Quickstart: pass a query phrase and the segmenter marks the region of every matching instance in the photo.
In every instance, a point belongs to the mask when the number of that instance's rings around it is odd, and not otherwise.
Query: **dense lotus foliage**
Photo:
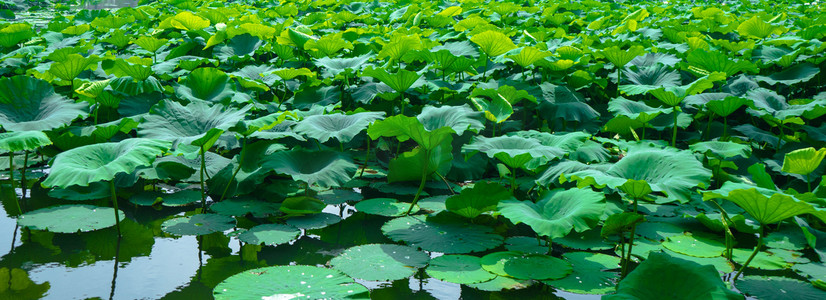
[[[0,159],[5,179],[2,204],[22,229],[23,245],[3,257],[0,275],[19,278],[0,292],[10,297],[37,298],[49,294],[49,286],[28,279],[26,265],[73,260],[56,256],[67,244],[51,242],[56,232],[85,244],[91,259],[122,261],[149,255],[156,237],[196,236],[200,255],[210,256],[178,296],[240,299],[449,297],[438,292],[414,293],[413,285],[425,290],[423,282],[444,284],[466,299],[564,296],[571,293],[601,295],[613,299],[774,299],[780,289],[788,298],[826,299],[826,127],[826,8],[820,2],[730,1],[697,4],[692,1],[401,1],[208,1],[164,0],[113,10],[75,10],[60,4],[37,23],[5,1],[0,6]],[[36,262],[20,262],[23,250],[40,255]]]

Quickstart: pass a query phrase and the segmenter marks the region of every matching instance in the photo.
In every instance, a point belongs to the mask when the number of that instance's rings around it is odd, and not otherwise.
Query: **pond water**
[[[112,9],[124,7],[134,7],[138,5],[138,0],[92,0],[90,1],[85,1],[81,5],[82,8],[91,10],[98,9]]]

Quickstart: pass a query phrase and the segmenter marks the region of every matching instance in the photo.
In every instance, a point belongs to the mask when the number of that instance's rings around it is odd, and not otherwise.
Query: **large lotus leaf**
[[[275,266],[248,270],[232,276],[223,281],[214,288],[213,295],[216,300],[289,299],[303,298],[322,299],[369,299],[369,291],[362,285],[355,283],[353,279],[338,271],[314,266],[294,265],[290,266]]]
[[[806,82],[814,78],[820,71],[820,69],[810,63],[801,63],[789,68],[785,68],[781,71],[767,76],[756,76],[755,79],[762,82],[765,82],[771,85],[779,83],[786,85],[791,85],[803,82]]]
[[[237,237],[243,242],[254,245],[260,245],[262,244],[270,246],[274,246],[287,243],[295,239],[302,232],[298,229],[291,226],[280,224],[262,224],[251,228],[248,230],[242,233]]]
[[[19,131],[17,132],[8,132],[0,133],[0,149],[12,152],[33,150],[46,145],[52,145],[51,141],[45,133],[38,131]]]
[[[487,138],[482,136],[478,136],[469,144],[463,146],[462,152],[474,152],[476,151],[484,153],[489,157],[498,159],[507,165],[511,168],[523,168],[533,169],[542,165],[556,158],[564,156],[565,151],[557,147],[545,146],[535,139],[518,136],[500,136],[491,138]]]
[[[269,91],[269,86],[273,86],[278,79],[276,76],[271,73],[276,69],[267,65],[249,65],[229,74],[236,78],[242,78],[257,82],[261,82],[264,83],[265,87],[260,87],[265,91]],[[246,83],[242,80],[241,83],[243,85]]]
[[[646,53],[645,55],[639,56],[635,58],[629,63],[640,68],[650,67],[658,65],[663,65],[672,67],[676,65],[681,61],[681,59],[672,54],[662,53]]]
[[[414,248],[407,246],[387,244],[369,244],[352,247],[346,250],[342,253],[331,260],[330,265],[334,268],[343,272],[351,277],[364,280],[378,281],[403,279],[412,276],[418,269],[427,265],[430,259],[429,255]]]
[[[285,213],[289,215],[297,215],[314,214],[321,213],[323,209],[327,206],[324,202],[316,198],[308,196],[298,196],[296,197],[291,197],[284,199],[279,208],[281,212]]]
[[[315,139],[322,143],[327,141],[332,138],[336,139],[341,143],[348,143],[354,137],[365,129],[371,124],[377,120],[384,118],[384,112],[361,112],[349,115],[341,114],[315,115],[307,117],[298,123],[294,128],[297,133],[302,134]]]
[[[148,36],[142,36],[131,42],[150,52],[154,53],[168,42],[168,39],[159,39],[154,37]]]
[[[407,53],[418,50],[421,50],[423,46],[421,38],[417,35],[410,35],[406,36],[402,35],[395,35],[391,37],[389,42],[383,45],[376,58],[379,59],[389,58],[390,62],[393,63],[400,61]]]
[[[451,133],[455,133],[453,129],[449,127],[441,127],[434,130],[427,130],[424,126],[417,118],[400,115],[396,115],[373,123],[368,129],[367,132],[371,139],[377,139],[380,137],[395,137],[402,142],[412,138],[416,143],[427,150],[431,150],[439,146],[445,140],[451,137]]]
[[[522,89],[518,89],[515,87],[507,85],[499,85],[498,82],[490,82],[488,83],[484,83],[472,90],[471,96],[475,97],[480,96],[484,96],[490,99],[500,98],[507,101],[510,104],[516,104],[522,100],[527,100],[534,103],[537,103],[536,97],[532,95],[529,91]]]
[[[189,11],[185,11],[177,14],[176,15],[163,20],[158,26],[157,30],[162,30],[166,29],[173,28],[186,31],[195,31],[204,29],[210,25],[210,21],[207,19],[198,16]]]
[[[747,276],[735,282],[737,289],[747,295],[763,300],[779,300],[783,299],[812,300],[822,299],[826,298],[826,291],[817,288],[810,283],[790,278],[775,276],[770,276],[766,277],[760,276]]]
[[[138,166],[150,166],[155,158],[165,152],[169,147],[169,142],[140,138],[133,138],[114,143],[102,143],[78,147],[58,154],[53,161],[50,174],[43,183],[44,186],[51,187],[55,186],[64,188],[71,185],[86,186],[93,182],[113,180],[118,173],[132,173]]]
[[[564,291],[579,294],[606,294],[614,291],[618,274],[617,272],[606,271],[606,270],[617,269],[621,260],[617,257],[599,253],[579,252],[570,252],[562,255],[566,261],[570,262],[573,268],[573,272],[564,278],[551,281],[543,281],[544,283]]]
[[[17,23],[11,24],[1,29],[0,30],[0,46],[7,47],[11,47],[16,45],[37,35],[32,29],[32,26],[26,23],[22,23]]]
[[[453,156],[451,143],[453,138],[449,138],[444,140],[440,146],[429,151],[424,151],[420,148],[416,148],[410,151],[402,153],[397,157],[391,160],[388,167],[387,179],[389,183],[404,181],[418,181],[422,179],[423,174],[428,175],[437,172],[440,174],[447,174],[452,166]]]
[[[514,113],[512,104],[502,97],[493,97],[490,101],[486,99],[477,97],[471,97],[470,100],[479,111],[484,113],[485,117],[492,122],[501,123],[508,119]]]
[[[647,259],[643,262],[623,280],[619,283],[616,294],[607,295],[602,298],[607,300],[616,299],[636,299],[640,300],[673,299],[743,299],[742,295],[728,289],[721,280],[715,268],[709,265],[702,265],[665,254],[652,252]],[[656,278],[656,284],[652,284],[652,278]]]
[[[441,215],[428,217],[423,215],[402,217],[391,220],[382,226],[382,232],[390,239],[396,241],[402,241],[412,246],[428,251],[440,252],[450,254],[478,252],[494,248],[502,244],[503,240],[502,236],[492,233],[492,228],[467,222],[453,218],[445,217]]]
[[[22,76],[0,78],[0,124],[6,131],[46,131],[64,126],[77,118],[84,118],[88,115],[86,103],[75,103],[67,98],[55,93],[53,87],[46,81],[27,76]]]
[[[300,180],[305,182],[310,185],[317,185],[324,188],[339,186],[351,179],[357,168],[350,158],[341,153],[330,151],[312,151],[300,149],[295,149],[290,151],[283,151],[274,153],[268,156],[262,166],[265,169],[272,169],[277,173],[289,175],[295,180]]]
[[[669,108],[652,107],[641,101],[635,101],[627,99],[623,97],[619,97],[611,100],[608,106],[608,110],[618,116],[622,115],[644,123],[648,123],[661,114],[667,114],[672,112],[673,110]]]
[[[668,66],[662,65],[657,65],[649,67],[641,68],[637,70],[626,68],[623,73],[625,74],[625,78],[633,84],[625,84],[619,86],[619,90],[629,95],[635,95],[647,93],[648,91],[662,87],[675,86],[679,85],[681,81],[680,75],[677,71],[671,70]]]
[[[154,73],[151,68],[152,64],[152,58],[142,58],[137,56],[133,56],[127,59],[105,60],[101,62],[101,65],[107,74],[113,74],[119,77],[132,77],[134,80],[141,81],[145,80]]]
[[[60,205],[41,209],[25,213],[17,219],[18,225],[39,230],[43,230],[60,233],[73,233],[91,231],[110,227],[115,225],[115,221],[112,217],[115,208],[104,207],[100,207],[89,205]],[[120,218],[126,218],[122,211],[118,211]]]
[[[623,67],[634,59],[638,56],[645,54],[645,48],[641,45],[635,45],[627,49],[622,49],[618,46],[614,46],[603,49],[600,53],[618,69]]]
[[[417,119],[421,122],[426,130],[432,131],[444,127],[449,127],[453,129],[457,135],[462,135],[466,130],[477,133],[485,127],[479,119],[481,113],[473,111],[467,104],[460,106],[452,106],[446,105],[437,107],[428,105],[423,108],[421,113],[417,115]]]
[[[388,86],[392,89],[399,93],[403,93],[409,89],[421,85],[420,83],[417,83],[422,76],[422,75],[416,72],[402,69],[395,73],[389,73],[383,68],[376,69],[371,66],[362,71],[363,75],[375,78]]]
[[[203,137],[212,129],[226,130],[235,125],[243,119],[250,106],[239,109],[224,106],[220,104],[211,105],[207,102],[199,101],[192,102],[185,106],[175,101],[165,100],[153,107],[152,112],[144,117],[144,121],[138,127],[138,135],[142,137],[172,141],[176,147],[180,144],[187,145]]]
[[[199,101],[204,101],[216,103],[232,97],[236,93],[231,87],[229,77],[225,72],[215,68],[198,68],[190,73],[185,79],[183,85],[178,85],[175,90],[178,97],[186,100],[195,102]]]
[[[196,215],[175,218],[164,221],[161,225],[161,229],[165,232],[177,235],[205,235],[217,232],[225,231],[234,228],[236,222],[233,217],[215,214],[194,214]]]
[[[315,60],[315,64],[325,68],[327,72],[330,72],[330,75],[334,76],[349,69],[350,70],[357,71],[361,69],[369,59],[374,56],[368,54],[363,55],[350,58],[330,58],[326,57]]]
[[[594,109],[586,103],[585,98],[579,93],[570,89],[569,87],[562,85],[557,86],[549,83],[544,83],[540,85],[542,92],[542,96],[539,109],[542,114],[549,117],[570,121],[583,122],[597,118],[600,114]]]
[[[707,73],[714,72],[720,72],[725,74],[725,76],[730,77],[740,72],[746,72],[744,71],[754,72],[758,71],[757,66],[750,62],[745,60],[734,60],[730,58],[724,53],[720,51],[698,49],[690,52],[686,59],[690,69],[695,68]]]
[[[355,207],[357,211],[368,214],[395,217],[406,215],[409,209],[411,214],[415,213],[419,211],[418,205],[413,205],[413,209],[410,209],[411,204],[397,201],[396,199],[386,198],[373,198],[356,203]]]
[[[213,52],[215,57],[223,61],[226,61],[230,59],[239,60],[245,60],[251,57],[257,49],[261,47],[264,43],[260,38],[249,34],[240,34],[228,40],[226,45],[221,45],[215,48]]]
[[[63,80],[70,82],[78,76],[82,72],[88,69],[95,69],[99,60],[96,56],[84,57],[79,54],[69,54],[64,60],[52,63],[48,71],[53,75]]]
[[[698,161],[691,152],[678,150],[671,148],[662,149],[656,148],[643,147],[630,150],[626,156],[606,170],[591,169],[578,171],[568,174],[564,174],[565,178],[578,181],[578,186],[583,186],[593,184],[597,186],[608,186],[615,189],[625,183],[628,179],[643,180],[648,183],[653,191],[662,192],[681,201],[689,201],[691,193],[691,189],[697,186],[706,187],[711,177],[711,172]]]
[[[310,230],[315,229],[321,229],[337,223],[342,221],[341,217],[335,214],[327,213],[322,213],[300,216],[294,216],[287,219],[286,224],[298,228]]]
[[[536,204],[530,201],[507,200],[500,202],[498,208],[499,212],[514,223],[524,223],[530,226],[538,234],[542,236],[548,236],[552,239],[564,237],[572,230],[580,232],[590,229],[598,223],[606,208],[604,194],[596,192],[590,189],[574,189],[566,190],[558,189],[547,192]]]
[[[672,251],[683,254],[695,257],[705,257],[709,258],[714,257],[719,257],[726,249],[724,244],[718,240],[717,240],[700,235],[676,235],[674,236],[668,237],[666,241],[662,243],[663,247]]]
[[[239,164],[240,154],[233,158],[232,162],[210,178],[207,182],[211,188],[220,191],[227,190],[227,196],[237,195],[249,193],[253,191],[266,179],[266,175],[273,170],[263,168],[262,165],[268,156],[279,151],[285,150],[286,146],[265,140],[246,144],[245,157]],[[237,169],[237,173],[232,180],[232,176]]]
[[[826,209],[818,208],[807,202],[799,200],[793,196],[780,192],[739,183],[726,182],[720,189],[704,192],[703,195],[704,200],[712,199],[716,198],[725,199],[733,202],[742,208],[756,220],[762,224],[773,224],[794,216],[808,213],[826,221]]]
[[[511,50],[517,48],[509,37],[502,33],[497,31],[486,31],[481,33],[473,35],[470,40],[472,42],[478,45],[481,51],[485,53],[489,57],[493,57],[501,55]]]
[[[774,34],[778,34],[779,35],[785,33],[788,29],[780,25],[773,25],[764,21],[759,17],[759,16],[755,16],[743,22],[737,27],[737,31],[741,36],[745,36],[751,38],[762,39]]]
[[[678,105],[688,96],[700,93],[714,86],[714,82],[721,81],[726,79],[725,74],[720,72],[714,72],[710,74],[702,77],[689,84],[680,86],[664,87],[659,88],[649,91],[649,93],[655,96],[659,100],[668,106],[673,107]]]
[[[500,276],[506,276],[518,279],[531,280],[559,279],[568,275],[573,271],[570,263],[561,259],[542,254],[527,254],[515,251],[504,251],[491,253],[481,258],[482,267],[487,271]]]
[[[463,189],[460,194],[451,196],[444,202],[447,210],[462,216],[469,218],[474,218],[485,212],[496,210],[498,203],[503,200],[514,199],[513,196],[509,190],[497,183],[487,182],[478,182],[471,188]]]
[[[523,68],[525,68],[540,60],[544,58],[552,55],[550,52],[541,50],[535,47],[530,46],[521,48],[518,54],[504,56],[513,61]]]
[[[487,271],[482,268],[481,261],[479,257],[467,255],[442,255],[431,260],[426,271],[429,276],[443,281],[461,284],[468,284],[484,282],[495,278],[496,275]]]
[[[704,142],[696,143],[689,146],[690,150],[704,154],[711,153],[722,158],[731,158],[737,156],[744,158],[749,158],[751,155],[751,147],[748,145],[740,144],[728,141],[727,142],[721,141],[708,141]]]
[[[209,207],[211,210],[218,214],[230,216],[237,216],[241,217],[250,214],[257,218],[264,218],[268,216],[276,214],[279,210],[280,204],[269,202],[252,198],[248,198],[234,198],[228,199],[215,203]]]
[[[784,157],[782,168],[782,172],[804,175],[810,174],[816,170],[826,156],[826,148],[823,148],[816,150],[812,147],[807,147],[809,148],[800,149],[787,153]]]
[[[712,100],[707,102],[704,106],[715,114],[723,117],[727,117],[736,111],[736,110],[745,105],[753,105],[753,100],[739,97],[729,96],[723,99],[719,100]]]
[[[597,170],[606,171],[613,165],[608,163],[588,164],[578,161],[568,160],[564,160],[552,165],[537,179],[537,183],[543,186],[548,186],[559,182],[561,175],[568,174],[584,170],[596,169]]]

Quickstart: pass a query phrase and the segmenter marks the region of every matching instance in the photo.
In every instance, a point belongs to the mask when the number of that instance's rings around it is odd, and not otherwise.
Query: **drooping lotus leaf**
[[[371,124],[377,120],[383,119],[385,113],[381,112],[362,112],[348,115],[342,114],[314,115],[301,120],[294,128],[296,132],[317,140],[322,144],[332,138],[337,140],[342,143],[348,143],[358,134],[364,130]]]
[[[216,213],[228,216],[244,216],[251,213],[253,217],[262,218],[276,214],[279,210],[280,204],[260,200],[252,198],[243,197],[241,198],[234,198],[228,199],[215,203],[209,208]]]
[[[564,237],[572,230],[580,232],[590,229],[598,223],[605,210],[605,197],[603,193],[596,192],[590,189],[572,189],[566,190],[558,189],[545,193],[540,200],[535,203],[528,201],[506,200],[499,203],[499,212],[515,224],[524,223],[530,226],[538,235],[550,237],[552,239]]]
[[[111,217],[114,213],[114,208],[94,206],[90,205],[59,205],[28,212],[18,217],[17,221],[19,226],[59,233],[74,233],[91,231],[110,227],[115,225],[115,220]],[[119,218],[125,218],[124,212],[118,210]]]
[[[295,239],[301,232],[300,230],[291,226],[280,224],[262,224],[251,228],[242,233],[237,237],[243,242],[254,245],[262,245],[274,246],[287,243]]]
[[[295,266],[275,266],[248,270],[232,276],[223,281],[214,288],[213,295],[216,300],[261,299],[267,298],[276,299],[290,299],[308,297],[314,299],[369,299],[369,291],[362,285],[355,283],[353,279],[338,271],[314,266],[293,265]]]
[[[403,93],[409,89],[414,88],[420,85],[419,80],[422,76],[422,75],[416,72],[402,69],[395,73],[389,73],[383,68],[376,69],[371,66],[362,71],[363,75],[375,78],[382,82],[398,93]]]
[[[465,255],[442,255],[431,260],[426,272],[429,276],[443,281],[461,284],[467,284],[478,283],[491,280],[497,276],[483,269],[481,263],[481,258],[475,256]]]
[[[327,72],[334,76],[349,69],[350,70],[357,71],[361,69],[365,64],[373,55],[368,54],[363,55],[350,58],[330,58],[326,57],[315,60],[315,65],[321,66],[325,68]]]
[[[52,143],[48,136],[42,132],[38,131],[19,131],[15,132],[8,132],[0,133],[0,149],[13,152],[34,150],[40,147],[53,144]]]
[[[533,169],[542,165],[556,158],[564,156],[565,152],[560,148],[542,145],[539,141],[535,139],[516,136],[499,136],[491,138],[480,136],[476,136],[471,143],[462,147],[463,152],[472,152],[476,151],[484,153],[489,157],[498,159],[507,165],[511,168],[524,168]]]
[[[677,235],[666,238],[668,239],[663,244],[664,247],[675,252],[696,257],[714,257],[721,256],[726,247],[723,243],[717,240],[700,235]]]
[[[460,136],[466,131],[478,132],[484,128],[484,124],[478,120],[481,113],[473,111],[467,104],[460,106],[450,106],[446,105],[438,107],[430,106],[425,106],[420,114],[417,115],[417,119],[423,124],[425,130],[432,131],[444,127],[450,127]]]
[[[444,217],[440,215],[431,217],[421,216],[409,216],[397,218],[389,221],[382,226],[382,231],[386,236],[395,241],[403,241],[411,246],[420,248],[427,251],[443,252],[449,254],[478,252],[493,248],[501,245],[503,240],[502,236],[492,233],[492,228],[480,225],[472,224],[455,218]]]
[[[480,112],[484,113],[486,119],[497,123],[501,123],[508,119],[513,113],[513,108],[511,103],[501,97],[495,97],[489,100],[479,97],[471,97],[470,99],[473,104]]]
[[[608,110],[618,116],[622,115],[641,122],[646,123],[650,122],[659,115],[671,113],[673,110],[669,108],[661,108],[648,106],[648,105],[641,101],[634,101],[621,97],[613,99],[609,102]]]
[[[542,281],[546,284],[567,292],[579,294],[605,294],[614,292],[618,273],[606,270],[619,268],[620,259],[617,257],[599,253],[579,252],[570,252],[562,255],[566,261],[570,262],[573,268],[573,272],[564,278],[551,281]]]
[[[703,192],[703,199],[706,200],[718,198],[728,200],[733,202],[742,208],[757,221],[764,225],[776,223],[791,217],[803,214],[810,214],[822,220],[826,221],[826,209],[813,206],[812,204],[798,199],[794,196],[786,194],[782,192],[740,183],[734,183],[729,181],[723,184],[723,186],[719,189]]]
[[[636,45],[626,49],[622,49],[618,46],[614,46],[606,48],[601,51],[601,54],[609,61],[618,69],[623,67],[631,61],[638,56],[645,54],[645,48],[641,45]]]
[[[715,268],[709,265],[704,266],[693,262],[673,257],[664,253],[651,253],[646,260],[638,266],[619,283],[616,294],[606,295],[602,299],[638,299],[642,300],[653,299],[743,299],[742,295],[728,289],[720,278]],[[652,284],[652,278],[656,278],[656,284]]]
[[[555,279],[560,279],[572,273],[572,267],[570,263],[561,259],[542,254],[529,254],[513,251],[507,251],[503,252],[495,252],[484,256],[481,260],[482,268],[489,272],[502,276],[512,277],[518,279],[532,279],[536,280]]]
[[[560,119],[568,121],[584,122],[598,118],[601,114],[588,104],[583,95],[573,90],[569,87],[565,85],[556,85],[548,83],[544,83],[539,85],[542,91],[542,96],[539,101],[539,109],[545,119]]]
[[[445,202],[445,206],[447,210],[462,216],[469,218],[474,218],[485,212],[496,210],[498,203],[503,200],[514,199],[512,194],[508,189],[497,183],[489,182],[478,182],[471,188],[463,189],[460,194],[449,197]]]
[[[410,204],[408,203],[399,202],[395,199],[387,198],[373,198],[356,203],[355,208],[359,211],[369,214],[393,217],[401,216],[407,214]],[[413,205],[413,207],[410,211],[411,214],[418,212],[419,208],[417,205]]]
[[[46,131],[67,125],[76,118],[84,118],[88,115],[86,103],[75,103],[66,97],[56,94],[51,84],[46,81],[27,76],[20,75],[11,77],[0,78],[0,124],[6,131]]]
[[[590,169],[577,171],[566,175],[559,180],[564,181],[568,179],[577,181],[579,186],[595,185],[600,187],[605,186],[616,188],[625,183],[628,179],[643,180],[648,183],[653,191],[662,192],[671,197],[683,201],[689,201],[692,187],[700,186],[704,187],[710,180],[711,172],[707,169],[688,151],[682,151],[671,148],[662,149],[650,147],[631,148],[626,156],[606,170]]]
[[[794,299],[805,300],[810,300],[823,299],[826,295],[826,291],[817,288],[810,283],[790,278],[775,276],[748,276],[734,282],[737,289],[745,294],[757,299],[766,300]]]
[[[751,156],[751,147],[748,145],[740,144],[729,141],[707,141],[690,145],[689,149],[693,151],[706,154],[711,153],[722,158],[731,158],[736,156],[740,156],[744,158],[747,158]]]
[[[270,169],[280,174],[290,175],[295,180],[300,180],[305,182],[309,185],[317,185],[323,188],[336,187],[350,180],[357,169],[357,167],[350,158],[341,153],[333,151],[313,151],[301,149],[295,149],[288,151],[282,151],[274,153],[268,156],[262,166],[265,169]]]
[[[322,213],[300,216],[292,217],[286,220],[286,224],[298,228],[311,230],[312,229],[319,229],[324,228],[330,225],[335,224],[341,221],[341,217],[335,214],[327,213],[322,212]]]
[[[663,87],[676,86],[680,84],[681,78],[680,74],[669,67],[664,65],[656,65],[654,66],[641,68],[637,69],[625,68],[623,72],[625,76],[622,78],[628,80],[633,84],[624,84],[619,86],[619,90],[628,95],[635,95],[644,94],[651,90]]]
[[[96,69],[99,59],[96,55],[85,57],[80,54],[69,54],[60,61],[52,63],[48,71],[50,73],[56,77],[68,82],[72,82],[76,78],[84,71],[88,69]]]
[[[493,57],[501,55],[511,50],[516,48],[512,40],[504,34],[500,32],[490,30],[492,31],[486,31],[472,36],[470,40],[479,46],[480,50],[485,53],[489,57]]]
[[[203,137],[212,129],[226,130],[242,120],[250,106],[239,109],[228,107],[218,104],[210,106],[207,102],[199,101],[191,102],[185,106],[175,101],[165,100],[153,107],[152,112],[144,117],[144,121],[138,127],[138,135],[142,137],[173,141],[173,146],[182,145],[187,145]]]
[[[86,186],[93,182],[113,180],[118,173],[132,173],[137,167],[151,165],[155,158],[169,148],[169,142],[140,138],[133,138],[114,143],[103,143],[84,146],[65,151],[57,155],[52,164],[51,172],[42,185],[48,187],[66,187],[71,185]]]
[[[235,92],[231,87],[228,75],[219,69],[213,68],[199,68],[191,72],[186,78],[183,85],[176,86],[176,94],[179,98],[194,102],[199,100],[214,103],[219,103],[226,99],[231,98]]]
[[[233,228],[236,222],[233,217],[214,214],[194,214],[196,215],[175,218],[164,221],[161,225],[161,229],[165,232],[177,235],[205,235],[217,232],[225,231]]]
[[[341,254],[337,256],[330,261],[330,265],[334,268],[354,278],[373,281],[384,280],[397,280],[406,278],[412,276],[418,269],[427,265],[430,259],[429,255],[414,248],[400,245],[384,244],[370,244],[352,247],[346,250]]]
[[[826,148],[821,148],[816,150],[812,147],[807,147],[809,148],[800,149],[787,153],[784,157],[782,168],[782,172],[804,175],[810,174],[816,170],[826,156]]]
[[[417,118],[400,115],[396,115],[374,123],[368,128],[367,132],[371,139],[377,139],[380,137],[396,137],[401,142],[412,139],[421,146],[428,150],[431,150],[439,146],[445,139],[450,138],[452,133],[455,133],[453,129],[449,127],[440,127],[433,130],[427,130],[424,126]]]
[[[779,83],[786,85],[791,85],[803,82],[807,82],[815,77],[820,71],[820,69],[810,63],[802,63],[791,67],[785,68],[781,71],[767,76],[756,76],[755,79],[759,81],[767,83],[771,85],[775,85]]]

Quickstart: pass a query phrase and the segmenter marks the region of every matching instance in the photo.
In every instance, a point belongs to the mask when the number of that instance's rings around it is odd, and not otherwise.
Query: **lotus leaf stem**
[[[111,198],[114,209],[116,224],[115,223],[116,226],[118,237],[122,236],[119,223],[120,223],[120,221],[118,203],[116,192],[116,188],[115,184],[114,179],[110,180]]]
[[[26,172],[29,154],[29,152],[28,151],[24,151],[24,161],[23,165],[21,169],[21,181],[22,195],[21,197],[25,199],[26,195],[27,184],[26,183]]]
[[[728,217],[727,213],[717,201],[712,199],[711,201],[721,212],[721,221],[724,227],[726,251],[724,256],[731,261],[733,254],[733,235],[728,224],[731,222],[729,217]]]
[[[14,153],[13,151],[9,151],[9,182],[10,180],[12,194],[15,200],[15,203],[17,207],[19,214],[22,214],[23,212],[16,194],[14,175],[14,165],[13,161],[14,157]]]
[[[201,160],[200,173],[200,184],[202,208],[205,209],[206,207],[205,180],[204,182],[205,164],[205,152],[204,147],[202,144],[200,147],[200,156]]]
[[[371,145],[371,141],[372,139],[368,137],[367,142],[367,147],[362,169],[360,171],[359,178],[362,178],[363,176],[364,171],[366,168],[368,162],[370,151]]]
[[[627,274],[628,265],[631,261],[632,251],[634,243],[636,224],[635,222],[631,227],[629,240],[628,245],[628,249],[622,270],[622,275],[623,279]],[[633,201],[634,213],[637,214],[638,212],[638,198],[634,198]]]
[[[238,168],[234,170],[232,175],[230,179],[227,183],[223,192],[222,193],[219,201],[223,201],[224,200],[230,186],[233,181],[236,177],[242,167],[244,159],[246,154],[246,150],[247,138],[244,138],[242,143],[242,147],[239,159],[239,164]]]
[[[419,200],[420,195],[423,190],[424,186],[426,182],[429,166],[430,160],[430,150],[424,150],[425,162],[422,172],[422,176],[420,184],[412,202],[410,206],[405,215],[409,215],[413,208]]]
[[[753,252],[743,265],[741,267],[737,274],[735,275],[734,280],[737,280],[748,265],[758,253],[763,243],[763,238],[764,234],[765,226],[764,224],[761,224],[757,244],[755,247]]]
[[[678,110],[676,105],[674,108],[673,114],[674,112],[673,122],[672,141],[672,147],[676,147],[676,141],[678,121]]]

